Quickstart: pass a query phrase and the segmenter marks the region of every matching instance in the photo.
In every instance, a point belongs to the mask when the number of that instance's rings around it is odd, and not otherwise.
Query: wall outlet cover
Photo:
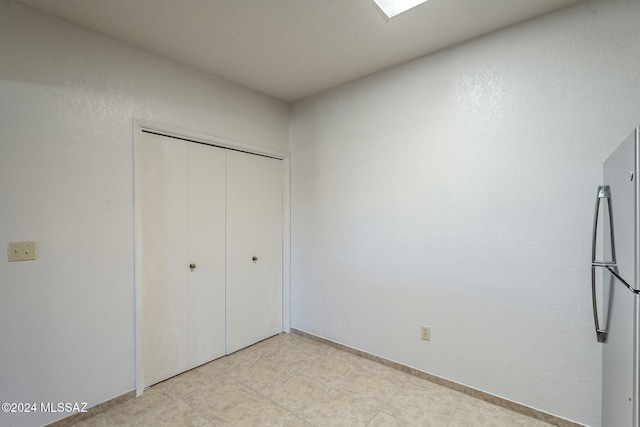
[[[37,249],[35,241],[24,241],[22,242],[10,242],[8,245],[8,262],[33,260],[37,259]]]
[[[422,340],[430,341],[430,327],[428,326],[422,326],[421,329],[421,336]]]

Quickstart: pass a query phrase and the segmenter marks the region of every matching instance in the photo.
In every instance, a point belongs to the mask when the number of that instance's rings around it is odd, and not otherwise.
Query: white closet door
[[[189,228],[188,233],[188,262],[196,265],[195,269],[188,269],[188,321],[189,365],[194,367],[225,355],[225,151],[220,148],[194,143],[186,143],[188,147],[188,174],[189,178],[188,209]]]
[[[275,159],[233,151],[227,151],[227,249],[227,355],[282,331],[282,161]]]
[[[144,329],[143,349],[144,361],[144,387],[152,385],[187,369],[188,352],[187,337],[184,333],[187,329],[188,322],[185,266],[187,262],[188,237],[186,231],[188,208],[187,144],[178,141],[143,133],[140,140],[141,169],[140,174],[142,229],[142,301]]]
[[[224,312],[224,208],[225,156],[223,150],[147,133],[142,133],[140,142],[141,169],[138,176],[141,191],[142,257],[143,363],[143,387],[149,386],[224,354],[225,317]],[[197,266],[193,269],[189,268],[191,263]]]

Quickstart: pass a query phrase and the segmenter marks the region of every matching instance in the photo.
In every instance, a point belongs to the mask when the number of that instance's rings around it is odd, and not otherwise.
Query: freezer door
[[[636,347],[638,342],[637,313],[638,297],[628,289],[608,271],[602,268],[602,287],[603,314],[608,332],[607,339],[603,346],[603,415],[602,426],[611,427],[640,427],[637,405],[637,364],[638,356]],[[612,254],[611,241],[615,240],[616,271],[632,288],[637,288],[636,273],[637,264],[636,249],[637,218],[636,214],[638,135],[637,128],[604,163],[604,184],[610,187],[611,210],[613,229],[610,230],[608,221],[602,221],[603,229],[603,254]]]

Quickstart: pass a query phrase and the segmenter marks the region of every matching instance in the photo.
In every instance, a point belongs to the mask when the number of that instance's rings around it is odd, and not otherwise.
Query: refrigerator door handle
[[[596,200],[594,218],[592,240],[591,286],[592,290],[592,300],[595,329],[598,342],[602,343],[606,342],[607,338],[608,330],[600,328],[597,307],[596,276],[596,268],[603,268],[607,270],[634,295],[640,295],[640,289],[635,289],[627,282],[622,278],[618,272],[616,259],[612,211],[612,205],[610,188],[608,185],[598,186],[598,192]],[[607,198],[607,205],[609,220],[609,225],[611,244],[611,261],[600,261],[596,260],[597,239],[597,230],[600,206],[600,201]]]
[[[600,328],[597,306],[596,277],[596,268],[601,267],[608,267],[616,265],[615,249],[613,227],[613,222],[611,212],[611,202],[610,187],[606,185],[598,187],[598,191],[595,206],[592,241],[592,263],[591,267],[592,297],[593,312],[597,341],[601,343],[606,342],[608,331]],[[597,237],[597,229],[600,206],[600,202],[602,198],[607,199],[607,205],[609,217],[609,224],[611,233],[611,261],[596,261]]]
[[[607,339],[608,330],[600,329],[599,322],[597,307],[596,284],[596,270],[597,266],[592,265],[591,269],[592,293],[592,300],[594,320],[597,341],[600,343],[605,343]]]
[[[602,267],[606,268],[609,272],[625,286],[629,291],[635,295],[640,295],[640,289],[635,289],[618,274],[617,270],[617,266],[613,265],[614,266],[608,265],[598,265],[596,264],[593,266],[598,267]]]
[[[594,216],[592,240],[592,264],[611,265],[616,265],[615,245],[613,227],[613,219],[611,213],[612,204],[610,188],[608,185],[598,186],[598,192],[596,200]],[[596,261],[597,237],[597,227],[598,223],[600,202],[603,198],[607,198],[607,206],[608,210],[611,244],[611,261]]]

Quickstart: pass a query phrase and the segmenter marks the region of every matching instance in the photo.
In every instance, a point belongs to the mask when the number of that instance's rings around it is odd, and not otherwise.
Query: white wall
[[[594,335],[590,291],[590,237],[594,202],[604,159],[640,122],[640,2],[605,0],[581,4],[347,84],[292,105],[290,132],[292,166],[292,327],[297,328],[571,420],[594,426],[600,425],[601,349]],[[420,341],[420,324],[432,327],[430,342]]]
[[[0,402],[89,402],[92,406],[134,389],[133,180],[133,151],[132,118],[136,117],[282,151],[288,150],[288,106],[281,102],[96,33],[12,1],[0,0],[0,248],[6,248],[8,241],[37,240],[40,253],[38,261],[8,263],[6,253],[0,255]],[[35,426],[60,418],[63,414],[30,414],[19,417],[0,413],[0,425]]]

